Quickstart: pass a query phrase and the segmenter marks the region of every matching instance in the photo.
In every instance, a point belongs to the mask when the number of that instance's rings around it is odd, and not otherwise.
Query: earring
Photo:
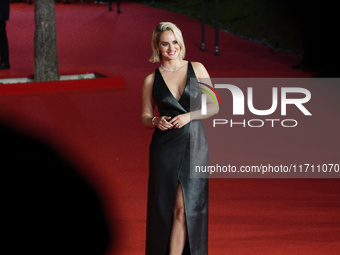
[[[159,50],[157,53],[160,54]]]

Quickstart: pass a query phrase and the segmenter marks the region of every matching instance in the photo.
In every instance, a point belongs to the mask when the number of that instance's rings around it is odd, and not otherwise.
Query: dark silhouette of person
[[[52,147],[5,124],[0,124],[1,156],[1,186],[2,190],[1,209],[2,214],[1,223],[1,230],[2,242],[0,254],[84,254],[103,255],[107,250],[111,235],[108,229],[105,216],[99,199],[95,191],[70,163],[61,157]]]
[[[10,68],[9,59],[9,50],[7,34],[6,27],[6,21],[9,20],[9,7],[10,1],[8,0],[1,0],[0,3],[0,58],[0,69],[8,69]]]

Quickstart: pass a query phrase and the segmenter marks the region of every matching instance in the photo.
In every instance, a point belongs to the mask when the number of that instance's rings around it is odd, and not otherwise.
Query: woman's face
[[[166,60],[170,60],[177,59],[181,49],[180,46],[177,41],[173,32],[171,31],[166,31],[161,34],[159,43],[158,44],[157,49],[160,53],[162,56],[163,61]]]

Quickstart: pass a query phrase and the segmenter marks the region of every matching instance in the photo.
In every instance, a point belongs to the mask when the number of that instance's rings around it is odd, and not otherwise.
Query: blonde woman
[[[161,62],[160,66],[151,74],[145,78],[143,86],[143,100],[141,122],[145,128],[155,128],[150,146],[147,216],[146,245],[146,255],[163,255],[167,254],[174,255],[189,254],[204,255],[208,253],[208,179],[202,178],[190,178],[190,156],[196,165],[208,165],[208,148],[202,124],[199,119],[209,117],[218,112],[218,107],[211,100],[207,99],[207,115],[201,116],[200,105],[194,109],[190,109],[190,102],[200,100],[200,93],[190,93],[190,78],[209,78],[209,74],[201,63],[185,61],[185,47],[181,31],[171,22],[162,22],[154,29],[152,37],[152,46],[153,52],[150,62]],[[155,116],[155,106],[157,107],[160,116]],[[196,134],[190,138],[190,131]]]

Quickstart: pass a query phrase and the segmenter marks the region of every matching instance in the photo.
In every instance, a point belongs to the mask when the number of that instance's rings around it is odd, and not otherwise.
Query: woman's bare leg
[[[183,251],[186,242],[187,232],[184,201],[182,187],[180,183],[178,183],[175,205],[173,213],[173,223],[171,231],[170,241],[169,248],[169,255],[181,255]]]

